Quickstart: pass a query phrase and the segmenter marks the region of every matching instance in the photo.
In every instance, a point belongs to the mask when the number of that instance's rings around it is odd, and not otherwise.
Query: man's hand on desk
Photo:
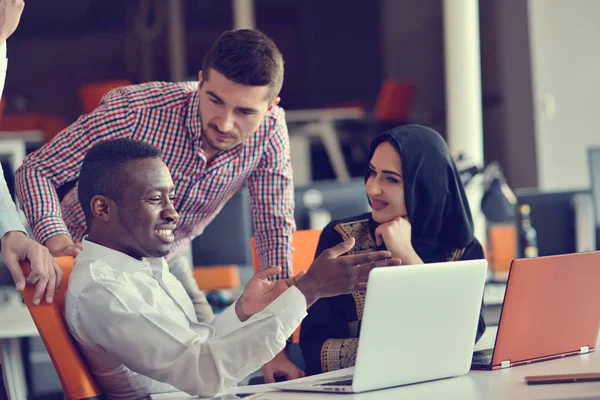
[[[397,265],[401,265],[401,260],[392,257],[390,251],[382,251],[370,252],[354,255],[343,255],[352,249],[355,243],[354,237],[324,251],[315,259],[306,273],[297,279],[296,286],[305,296],[309,307],[319,298],[336,296],[337,295],[366,290],[369,272],[374,268]]]
[[[282,377],[286,380],[291,380],[301,378],[306,376],[305,372],[299,368],[290,360],[287,349],[285,349],[273,358],[273,360],[264,365],[262,369],[265,383],[275,383],[277,377]]]
[[[19,291],[23,290],[26,283],[35,285],[35,291],[33,297],[33,304],[38,305],[45,293],[45,299],[48,304],[52,303],[55,295],[59,291],[62,281],[62,271],[56,264],[53,257],[46,248],[28,237],[23,232],[17,231],[11,231],[2,236],[1,242],[2,246],[2,257],[12,276]],[[20,262],[29,260],[32,272],[25,278]]]
[[[65,256],[69,256],[76,257],[82,249],[82,243],[74,243],[69,235],[63,234],[59,234],[49,238],[44,244],[50,252],[54,257]]]
[[[284,280],[270,281],[269,278],[281,273],[281,267],[271,267],[260,271],[255,274],[245,287],[243,292],[236,304],[236,312],[241,322],[246,320],[256,313],[261,311],[291,286],[295,284],[295,279],[302,275],[302,273],[296,276]]]

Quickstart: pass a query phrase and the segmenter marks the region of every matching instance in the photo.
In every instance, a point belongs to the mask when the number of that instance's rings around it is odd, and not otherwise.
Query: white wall
[[[538,180],[539,187],[547,190],[585,188],[590,185],[586,147],[600,144],[600,0],[529,0],[529,22],[532,68]]]

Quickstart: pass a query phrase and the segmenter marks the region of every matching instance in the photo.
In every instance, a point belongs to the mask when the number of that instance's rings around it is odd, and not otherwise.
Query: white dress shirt
[[[0,237],[4,236],[4,234],[10,231],[19,231],[26,232],[25,229],[20,221],[16,208],[9,191],[3,173],[2,167],[0,164]],[[3,92],[3,91],[7,69],[6,46],[6,42],[3,42],[0,46],[0,98]]]
[[[111,398],[135,399],[146,398],[149,394],[180,390],[195,395],[211,396],[234,385],[269,361],[284,348],[286,341],[306,315],[306,298],[296,287],[291,287],[261,312],[256,314],[243,323],[239,321],[233,305],[208,323],[198,323],[192,302],[177,279],[169,272],[167,262],[162,258],[135,259],[125,254],[83,239],[83,250],[77,258],[69,282],[66,298],[66,320],[70,331],[79,344],[92,372],[105,395]]]

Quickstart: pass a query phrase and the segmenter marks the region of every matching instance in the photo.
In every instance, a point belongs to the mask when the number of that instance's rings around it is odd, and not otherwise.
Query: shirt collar
[[[153,258],[143,258],[139,260],[119,251],[107,247],[87,240],[87,234],[82,241],[83,248],[77,257],[86,257],[101,260],[115,270],[132,274],[137,272],[145,266],[149,266],[153,273],[162,276],[168,269],[168,265],[166,261],[163,257]]]
[[[185,123],[188,133],[192,139],[197,139],[201,138],[201,120],[199,110],[199,99],[198,92],[197,90],[190,94],[188,102],[188,106]]]

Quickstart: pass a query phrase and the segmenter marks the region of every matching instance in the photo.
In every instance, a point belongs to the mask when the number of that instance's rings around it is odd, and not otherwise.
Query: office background
[[[591,176],[587,149],[600,146],[597,121],[600,87],[597,71],[600,60],[598,16],[600,12],[600,0],[480,0],[479,9],[484,163],[499,162],[512,189],[531,188],[546,191],[569,191],[560,198],[569,232],[574,232],[574,213],[570,208],[572,193],[595,193],[598,202],[600,185],[590,186],[593,177],[599,183],[600,171]],[[281,105],[287,110],[316,109],[349,105],[362,107],[369,114],[375,110],[382,86],[389,78],[413,85],[415,94],[404,122],[428,124],[446,136],[443,11],[443,0],[303,0],[254,0],[256,27],[272,37],[284,55],[286,69]],[[87,82],[123,79],[136,83],[155,80],[171,80],[166,0],[149,1],[93,0],[28,0],[19,28],[8,42],[9,67],[2,105],[1,132],[8,117],[29,114],[51,116],[68,125],[83,112],[77,90]],[[185,76],[194,80],[206,50],[221,32],[232,27],[232,2],[220,0],[184,0]],[[350,173],[358,179],[346,185],[359,197],[366,138],[390,125],[368,122],[361,124],[338,124],[340,142]],[[322,194],[322,205],[331,202],[327,189],[336,173],[321,142],[312,140],[310,146],[313,185],[300,187],[296,196],[299,227],[309,227],[304,194],[315,185]],[[218,262],[250,264],[250,250],[245,239],[251,232],[244,192],[234,198],[240,206],[232,205],[245,223],[235,260],[222,260],[218,253],[206,254],[214,245],[200,240],[192,251],[195,261],[213,264]],[[30,382],[42,382],[52,368],[50,364],[42,369],[30,368]],[[46,360],[39,342],[29,342],[32,359]],[[366,206],[364,196],[343,209],[350,215]],[[57,389],[51,382],[38,388],[38,399]],[[4,167],[10,186],[12,179],[10,168]],[[574,242],[566,248],[578,250]]]

